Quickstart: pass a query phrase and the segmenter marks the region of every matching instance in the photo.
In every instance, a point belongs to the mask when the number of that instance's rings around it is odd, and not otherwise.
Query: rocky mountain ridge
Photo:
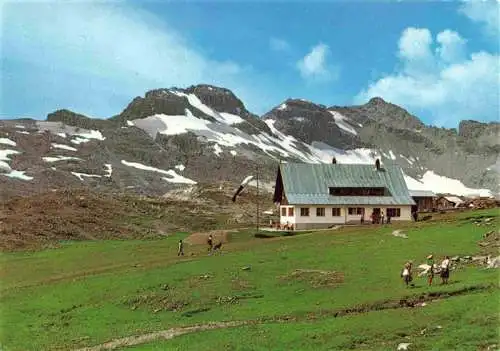
[[[65,109],[50,113],[45,121],[24,119],[0,121],[0,199],[69,187],[92,187],[104,190],[132,192],[149,195],[160,195],[173,188],[198,183],[239,182],[249,174],[254,174],[258,164],[261,183],[269,188],[273,182],[278,162],[331,162],[332,157],[344,163],[372,163],[378,156],[384,163],[397,163],[403,168],[409,187],[456,194],[498,192],[500,122],[461,121],[457,130],[428,126],[399,106],[374,98],[364,105],[346,107],[334,106],[329,107],[300,99],[288,99],[260,117],[247,110],[243,102],[228,89],[207,85],[197,85],[186,88],[155,89],[133,99],[121,113],[108,119],[92,119]]]

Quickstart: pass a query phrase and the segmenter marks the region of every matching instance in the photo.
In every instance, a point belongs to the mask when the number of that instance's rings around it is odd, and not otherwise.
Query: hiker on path
[[[430,267],[428,273],[428,285],[431,287],[434,276],[434,263],[433,256],[432,254],[428,256],[427,257],[427,263]]]
[[[440,275],[442,280],[442,284],[448,284],[449,275],[450,261],[449,257],[447,256],[445,256],[445,257],[441,264],[441,271]]]
[[[411,264],[410,262],[406,262],[402,270],[401,275],[407,287],[412,280]]]
[[[207,242],[209,246],[209,247],[208,251],[211,252],[213,247],[213,238],[211,234],[210,234],[208,238]]]
[[[179,240],[178,247],[178,256],[184,256],[184,251],[183,249],[184,245],[182,240],[183,239]]]

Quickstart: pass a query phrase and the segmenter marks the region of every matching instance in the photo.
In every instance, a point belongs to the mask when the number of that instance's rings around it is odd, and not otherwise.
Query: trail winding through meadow
[[[468,294],[478,293],[499,288],[494,284],[483,285],[471,286],[452,291],[433,292],[425,294],[416,295],[366,304],[344,309],[318,311],[302,316],[285,316],[267,317],[259,319],[238,321],[214,322],[185,327],[176,327],[161,331],[115,339],[99,345],[77,349],[74,351],[91,351],[114,350],[118,348],[133,346],[149,343],[158,340],[169,340],[182,335],[186,334],[212,330],[230,328],[253,324],[276,323],[283,323],[296,322],[300,320],[316,320],[322,318],[334,318],[390,309],[395,309],[412,308],[416,307],[423,308],[427,302],[455,297]]]

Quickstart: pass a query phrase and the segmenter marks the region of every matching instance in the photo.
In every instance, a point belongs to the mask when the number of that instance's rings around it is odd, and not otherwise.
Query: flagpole
[[[256,202],[257,200],[257,207],[256,205],[257,210],[256,217],[256,224],[257,232],[259,232],[259,211],[260,213],[259,204],[259,166],[257,163],[256,168],[256,173],[257,197]]]

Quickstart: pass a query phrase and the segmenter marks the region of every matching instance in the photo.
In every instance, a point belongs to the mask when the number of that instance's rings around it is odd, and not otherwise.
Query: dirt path
[[[272,317],[267,317],[259,319],[238,321],[222,322],[211,322],[206,324],[184,327],[171,328],[166,330],[141,335],[131,336],[113,340],[106,343],[91,347],[82,348],[74,351],[90,351],[113,350],[118,348],[138,345],[152,342],[160,339],[169,340],[182,335],[204,331],[237,327],[253,324],[278,323],[285,323],[296,322],[300,320],[317,320],[323,318],[338,318],[350,315],[355,315],[369,312],[393,309],[400,309],[420,307],[423,309],[426,303],[438,300],[446,299],[458,296],[482,292],[499,288],[494,284],[465,287],[454,291],[444,292],[433,292],[417,295],[404,297],[397,299],[382,301],[356,306],[351,308],[331,310],[325,310],[317,312],[312,312],[304,316],[293,316],[289,315]]]
[[[91,351],[112,350],[121,347],[126,347],[148,343],[156,340],[163,339],[168,340],[184,334],[217,329],[241,326],[248,323],[244,321],[238,321],[234,322],[217,322],[180,328],[172,328],[167,330],[156,332],[135,336],[126,337],[108,342],[97,346],[84,348],[75,351]]]

